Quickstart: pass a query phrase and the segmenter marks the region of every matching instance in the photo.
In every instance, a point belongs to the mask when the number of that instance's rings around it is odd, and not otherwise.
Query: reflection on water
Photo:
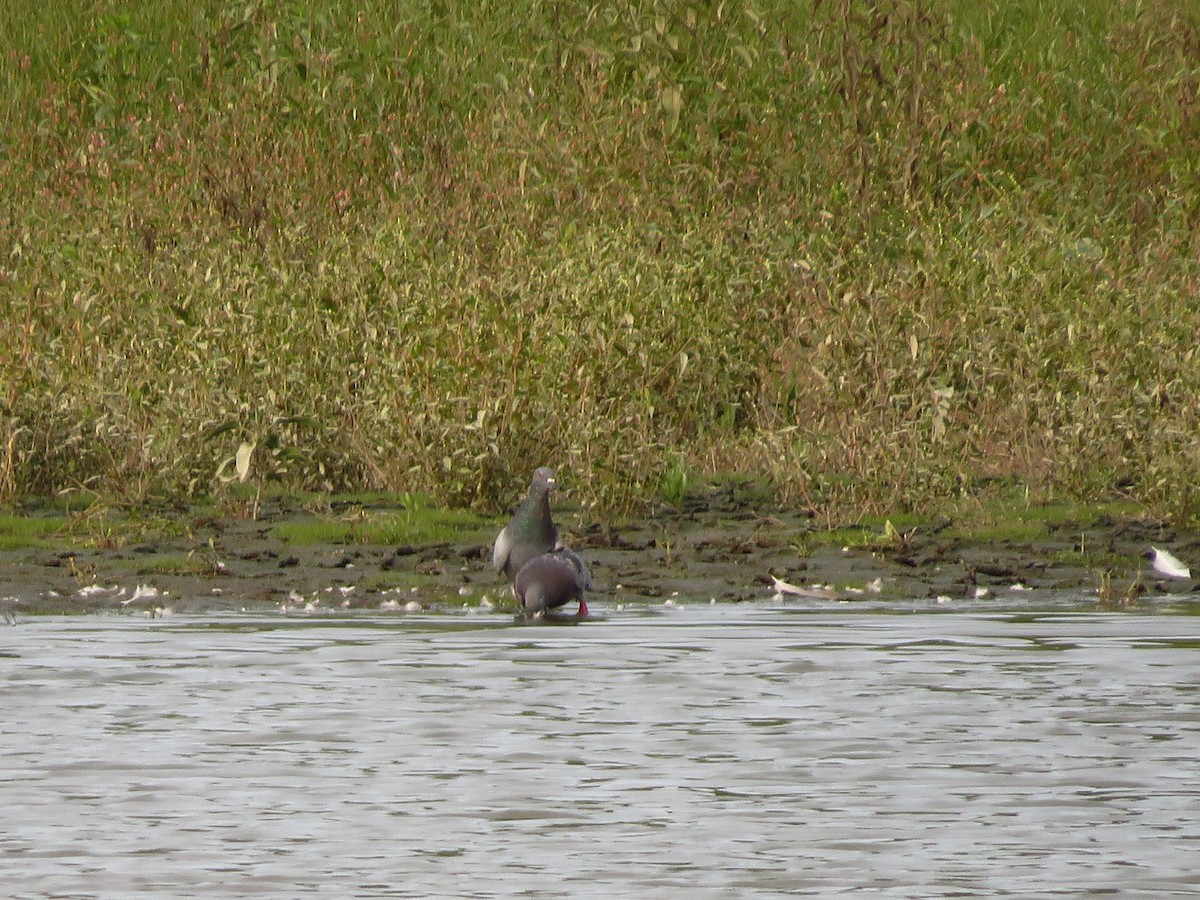
[[[6,825],[0,831],[0,876],[10,895],[397,896],[596,896],[713,897],[868,893],[889,897],[1063,895],[1115,890],[1126,896],[1193,896],[1200,837],[1200,636],[1196,617],[1113,614],[855,614],[776,607],[677,608],[655,616],[620,614],[572,628],[516,627],[501,617],[327,620],[86,618],[29,620],[0,632],[0,757]]]

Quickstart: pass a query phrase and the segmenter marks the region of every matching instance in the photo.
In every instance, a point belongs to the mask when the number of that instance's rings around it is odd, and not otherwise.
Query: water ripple
[[[210,896],[627,896],[650,897],[817,896],[864,892],[883,897],[1074,896],[1103,891],[1143,897],[1194,896],[1195,855],[1200,846],[1200,784],[1194,776],[1200,741],[1200,642],[1195,617],[1081,613],[855,613],[744,606],[672,609],[653,616],[616,614],[578,628],[513,627],[499,616],[293,622],[247,617],[141,621],[125,618],[38,619],[6,630],[0,746],[7,825],[0,835],[0,877],[11,896],[167,894]]]

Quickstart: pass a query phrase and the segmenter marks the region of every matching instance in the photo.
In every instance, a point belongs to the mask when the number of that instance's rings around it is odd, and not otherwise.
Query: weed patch
[[[108,4],[11,2],[0,22],[0,312],[0,500],[78,490],[134,506],[156,498],[223,496],[253,518],[263,491],[383,491],[425,495],[438,505],[499,513],[518,496],[535,465],[551,463],[577,486],[580,505],[615,515],[682,499],[690,480],[728,473],[768,477],[778,499],[839,519],[921,512],[1017,483],[1037,502],[1127,499],[1182,522],[1199,519],[1200,411],[1198,208],[1200,9],[1184,0],[1056,5],[1020,0],[997,10],[953,0],[800,4],[775,0],[566,6],[531,0],[500,6],[253,2],[156,3],[115,13]],[[403,538],[411,522],[345,528],[344,539]]]

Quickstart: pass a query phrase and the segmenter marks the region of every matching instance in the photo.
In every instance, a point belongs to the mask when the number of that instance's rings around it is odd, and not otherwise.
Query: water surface
[[[573,627],[514,626],[509,618],[483,615],[294,619],[249,616],[32,618],[0,631],[0,756],[5,825],[0,831],[0,878],[10,896],[529,896],[732,897],[860,894],[887,897],[1195,896],[1200,854],[1200,620],[1192,616],[1061,611],[869,612],[746,604],[618,613]]]

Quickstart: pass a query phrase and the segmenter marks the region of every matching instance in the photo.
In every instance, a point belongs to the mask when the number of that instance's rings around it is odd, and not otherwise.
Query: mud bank
[[[612,527],[559,513],[559,525],[591,564],[597,588],[589,601],[595,611],[632,604],[735,602],[776,599],[799,603],[836,604],[908,601],[956,606],[1011,605],[1032,606],[1069,595],[1075,603],[1122,608],[1165,597],[1199,602],[1200,578],[1172,579],[1157,575],[1143,556],[1151,545],[1168,546],[1200,573],[1200,534],[1177,532],[1162,522],[1100,518],[1085,527],[1062,521],[1035,539],[965,537],[948,522],[931,522],[847,545],[813,528],[809,515],[795,511],[759,509],[728,494],[715,493],[680,510],[664,510],[637,522]],[[0,597],[17,616],[57,613],[129,613],[275,610],[287,614],[340,614],[358,610],[413,612],[471,607],[512,608],[508,592],[490,568],[492,527],[451,542],[405,545],[288,543],[277,536],[276,525],[316,517],[296,504],[277,500],[260,508],[258,519],[195,517],[178,510],[181,537],[158,537],[107,549],[84,546],[0,551]],[[799,590],[781,595],[776,578]]]

